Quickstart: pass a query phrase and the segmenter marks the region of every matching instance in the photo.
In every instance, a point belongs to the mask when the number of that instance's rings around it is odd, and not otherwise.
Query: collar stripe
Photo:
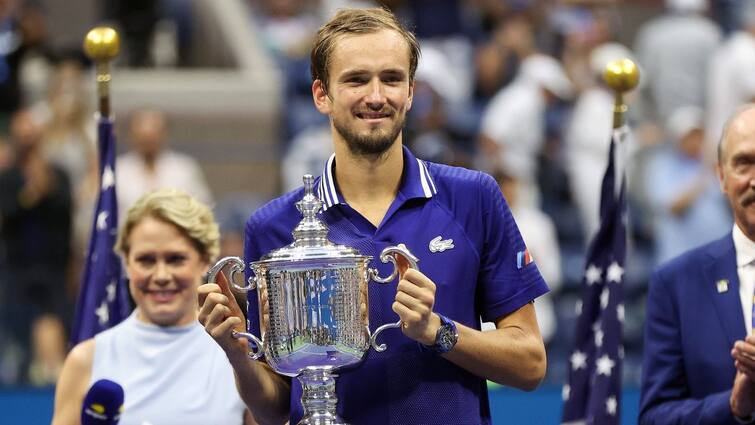
[[[327,185],[326,178],[324,175],[321,181],[322,181],[321,187],[324,197],[321,199],[324,203],[326,208],[330,206],[332,206],[332,204],[329,197],[328,190],[326,189]]]
[[[335,186],[332,171],[332,166],[335,159],[335,153],[333,153],[328,161],[326,166],[328,187],[328,189],[330,190],[326,190],[326,196],[328,195],[328,191],[331,199],[329,206],[332,206],[340,203]]]
[[[427,180],[426,171],[423,164],[421,160],[417,159],[418,165],[419,165],[420,177],[422,187],[425,197],[428,198],[432,197],[432,193],[429,185]]]
[[[408,160],[416,159],[416,166],[412,165],[414,162],[408,162],[405,166],[405,170],[409,173],[408,180],[402,190],[408,197],[417,197],[432,198],[438,191],[434,181],[430,174],[427,164],[418,158],[415,158],[404,146],[404,157]],[[340,198],[336,188],[333,169],[335,165],[335,154],[332,154],[326,163],[319,181],[317,192],[318,196],[323,203],[323,211],[338,204],[344,203]]]
[[[323,182],[321,178],[320,181],[318,185],[318,197],[322,202],[322,209],[323,211],[327,210],[328,207],[326,202],[325,201],[324,193],[323,188]]]
[[[438,193],[433,180],[430,174],[426,164],[425,161],[419,160],[418,158],[418,160],[420,164],[424,169],[424,174],[429,182],[431,187],[432,187],[432,191],[433,195]]]

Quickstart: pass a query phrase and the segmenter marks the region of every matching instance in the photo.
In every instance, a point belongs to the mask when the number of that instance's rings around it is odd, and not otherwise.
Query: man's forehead
[[[376,60],[388,64],[394,68],[409,68],[410,62],[410,49],[407,40],[394,30],[388,29],[384,29],[373,32],[360,34],[342,34],[335,41],[331,59],[331,65],[337,65],[340,71],[355,68],[360,68],[366,65],[375,66]]]

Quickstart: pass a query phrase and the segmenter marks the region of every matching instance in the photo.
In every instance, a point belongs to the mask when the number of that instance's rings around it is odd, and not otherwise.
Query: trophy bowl
[[[417,259],[402,245],[388,247],[381,252],[380,258],[383,263],[393,262],[394,268],[390,276],[381,279],[376,269],[368,266],[373,257],[362,255],[353,248],[329,242],[327,225],[316,217],[323,203],[314,195],[314,178],[310,175],[304,175],[305,195],[296,205],[304,217],[293,231],[294,243],[265,255],[258,261],[250,263],[253,274],[246,286],[236,285],[235,275],[244,271],[245,264],[239,257],[226,257],[217,262],[208,273],[208,281],[214,282],[217,274],[228,266],[230,270],[228,279],[237,290],[245,292],[257,290],[261,339],[249,332],[234,332],[234,338],[246,337],[250,344],[250,357],[256,361],[263,356],[270,367],[279,374],[299,379],[302,385],[302,403],[304,414],[298,425],[335,425],[346,423],[336,415],[337,397],[335,391],[336,371],[359,364],[371,345],[377,351],[384,351],[386,346],[375,341],[383,330],[401,327],[401,322],[385,324],[370,333],[368,307],[368,284],[370,280],[383,284],[393,281],[399,274],[398,256],[402,256],[410,267],[417,268]]]

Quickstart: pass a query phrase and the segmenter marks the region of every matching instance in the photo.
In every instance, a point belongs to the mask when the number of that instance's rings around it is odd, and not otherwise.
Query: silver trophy
[[[400,321],[378,327],[374,333],[370,333],[368,315],[368,284],[370,280],[383,284],[393,281],[400,274],[396,255],[403,256],[411,268],[417,268],[417,259],[404,246],[391,246],[381,252],[380,258],[383,263],[393,262],[394,270],[387,278],[379,277],[377,269],[367,266],[373,257],[362,255],[354,248],[334,244],[328,240],[328,226],[316,217],[323,203],[314,194],[314,179],[310,174],[303,177],[305,191],[304,198],[295,204],[304,217],[293,231],[294,243],[269,253],[250,265],[254,275],[245,287],[235,284],[235,275],[244,271],[245,264],[239,257],[225,257],[213,266],[207,276],[214,283],[217,274],[228,265],[230,269],[229,280],[237,290],[245,292],[256,289],[259,306],[261,339],[251,333],[234,332],[234,337],[247,337],[251,348],[250,357],[256,361],[264,355],[269,366],[279,374],[300,379],[303,391],[301,401],[304,413],[299,425],[331,425],[346,424],[336,413],[335,377],[338,369],[359,364],[371,345],[378,352],[385,351],[386,345],[375,342],[378,336],[383,330],[401,327]]]

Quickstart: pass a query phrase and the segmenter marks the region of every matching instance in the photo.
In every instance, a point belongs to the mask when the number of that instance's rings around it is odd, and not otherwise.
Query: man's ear
[[[415,87],[415,81],[413,78],[410,82],[409,87],[408,99],[406,111],[409,111],[411,108],[413,100],[413,96]]]
[[[329,115],[331,112],[331,100],[328,95],[327,89],[321,79],[315,79],[312,85],[312,94],[314,103],[316,107],[319,112],[325,115]]]

